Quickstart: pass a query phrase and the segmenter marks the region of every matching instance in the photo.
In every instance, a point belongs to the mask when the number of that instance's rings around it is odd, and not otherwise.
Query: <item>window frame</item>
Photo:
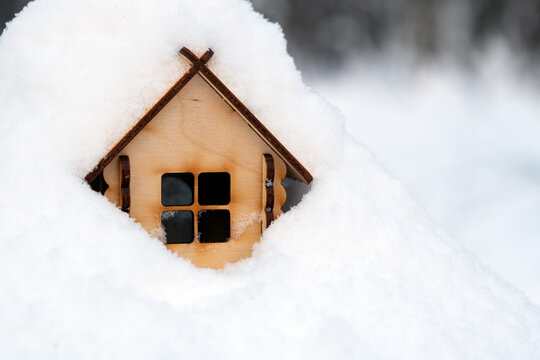
[[[194,237],[192,242],[188,243],[173,243],[170,245],[189,245],[197,242],[200,244],[226,244],[231,240],[232,226],[232,216],[230,207],[233,201],[232,191],[233,185],[233,175],[228,171],[200,171],[196,172],[184,171],[169,171],[161,174],[160,179],[165,174],[188,173],[192,174],[194,177],[193,202],[191,205],[177,205],[165,206],[161,201],[162,194],[161,179],[160,182],[160,198],[159,202],[161,207],[159,213],[160,223],[163,230],[163,226],[161,219],[162,214],[167,211],[184,211],[188,210],[193,212],[193,221]],[[205,210],[227,210],[229,213],[230,222],[229,223],[229,238],[223,242],[207,242],[203,243],[199,242],[199,235],[198,216],[199,212]],[[199,202],[199,175],[205,173],[227,173],[229,176],[229,203],[225,205],[201,205]],[[166,238],[166,233],[165,236],[165,242],[167,245]]]

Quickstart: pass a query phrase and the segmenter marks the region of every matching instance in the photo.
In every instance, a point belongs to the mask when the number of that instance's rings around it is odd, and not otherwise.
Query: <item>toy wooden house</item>
[[[214,53],[210,49],[200,58],[184,47],[180,52],[193,65],[108,153],[86,177],[87,182],[99,187],[108,199],[139,222],[148,232],[164,241],[169,249],[191,260],[196,266],[217,268],[250,256],[253,244],[259,240],[262,231],[280,214],[286,195],[281,182],[287,176],[306,183],[311,182],[312,176],[296,159],[215,75],[206,65]]]

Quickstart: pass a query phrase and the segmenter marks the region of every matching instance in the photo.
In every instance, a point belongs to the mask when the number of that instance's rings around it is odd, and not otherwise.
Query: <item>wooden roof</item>
[[[195,75],[199,74],[229,105],[235,109],[257,135],[270,147],[279,155],[286,164],[291,176],[306,183],[310,183],[313,178],[309,172],[275,137],[255,116],[221,81],[206,65],[213,55],[213,51],[210,49],[203,54],[200,58],[187,48],[183,47],[180,52],[184,57],[192,63],[191,67],[165,94],[99,162],[91,172],[86,175],[85,180],[89,183],[95,179],[103,170],[124,148],[178,93]]]

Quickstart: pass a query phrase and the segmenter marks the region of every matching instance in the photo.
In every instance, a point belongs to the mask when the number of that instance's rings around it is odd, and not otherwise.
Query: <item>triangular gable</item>
[[[184,47],[180,52],[184,57],[192,63],[191,67],[169,90],[133,127],[98,163],[90,173],[86,175],[85,180],[89,183],[93,181],[103,170],[127,145],[178,93],[194,76],[198,74],[240,115],[257,135],[283,159],[287,166],[288,172],[295,179],[308,183],[312,181],[312,176],[309,172],[271,133],[255,116],[219,79],[206,65],[214,53],[211,49],[207,51],[199,58],[192,52],[188,49]]]

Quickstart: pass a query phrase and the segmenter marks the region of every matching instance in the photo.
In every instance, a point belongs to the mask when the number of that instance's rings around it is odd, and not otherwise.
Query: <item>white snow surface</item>
[[[530,68],[525,72],[522,61],[504,42],[496,41],[483,51],[477,53],[472,66],[467,67],[442,59],[432,63],[419,65],[396,60],[390,55],[378,59],[357,58],[332,75],[318,73],[307,77],[309,82],[329,100],[341,109],[346,119],[346,127],[355,138],[367,145],[427,210],[444,231],[454,236],[504,279],[526,292],[536,304],[540,304],[540,223],[537,218],[540,211],[540,110],[538,76]]]
[[[437,229],[399,183],[375,159],[373,155],[346,133],[339,113],[305,86],[288,53],[281,30],[253,11],[248,3],[238,0],[176,1],[41,0],[32,3],[10,24],[0,39],[0,186],[3,195],[0,204],[0,342],[3,358],[119,359],[220,358],[441,358],[532,359],[540,354],[540,312],[522,293],[502,282],[456,242]],[[168,252],[163,245],[87,185],[81,178],[189,66],[177,53],[182,45],[200,54],[210,46],[216,53],[209,65],[315,176],[313,186],[297,206],[278,219],[255,247],[253,257],[219,271],[198,268]]]

